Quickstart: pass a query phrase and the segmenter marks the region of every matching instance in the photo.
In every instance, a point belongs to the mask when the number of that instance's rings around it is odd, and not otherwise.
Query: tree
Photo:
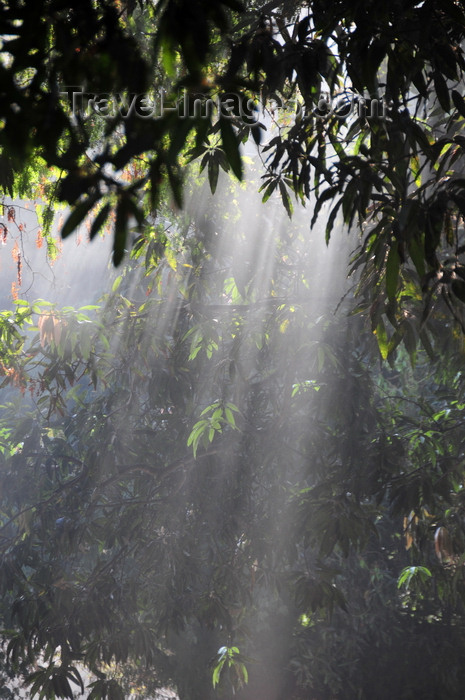
[[[311,200],[313,221],[324,202],[333,202],[326,229],[329,237],[338,210],[346,223],[364,226],[364,240],[358,261],[365,273],[373,326],[377,331],[382,355],[388,356],[401,341],[410,347],[418,336],[428,346],[426,321],[433,306],[442,303],[461,325],[464,275],[462,261],[463,182],[460,173],[465,105],[461,90],[465,16],[454,0],[398,1],[382,11],[371,2],[303,3],[297,1],[241,3],[237,0],[181,0],[91,3],[42,0],[32,8],[19,1],[4,5],[0,18],[3,41],[1,135],[3,189],[11,194],[17,190],[25,167],[40,156],[45,167],[57,168],[53,197],[74,207],[62,233],[67,236],[95,207],[94,236],[115,209],[114,260],[118,265],[125,251],[128,224],[133,218],[141,225],[146,213],[155,210],[162,183],[166,178],[176,203],[182,204],[182,165],[186,148],[208,168],[212,190],[216,187],[218,168],[230,169],[241,179],[240,142],[252,135],[266,158],[262,187],[265,200],[276,188],[290,214],[293,192],[300,201]],[[256,109],[263,102],[279,126],[270,141]],[[286,126],[275,119],[282,105],[296,107],[296,119]],[[132,166],[137,174],[129,184],[121,178],[121,171]],[[206,108],[209,99],[217,104],[217,111]]]
[[[406,352],[379,373],[377,339],[363,331],[364,316],[328,315],[326,298],[317,309],[306,259],[308,239],[261,225],[261,236],[277,242],[272,276],[243,265],[249,274],[236,284],[229,253],[208,234],[167,235],[166,249],[159,249],[159,230],[139,241],[102,308],[72,311],[17,302],[16,311],[2,313],[2,338],[9,355],[3,358],[1,574],[11,663],[39,663],[30,677],[30,689],[47,697],[69,697],[78,686],[82,664],[96,674],[89,698],[120,698],[131,690],[172,685],[182,698],[241,697],[299,698],[331,693],[339,698],[382,696],[365,664],[368,652],[375,654],[386,679],[401,657],[432,669],[426,679],[404,667],[398,681],[429,698],[446,687],[449,697],[460,697],[461,684],[436,671],[446,664],[460,675],[462,570],[434,563],[432,551],[435,526],[448,527],[458,554],[463,535],[460,517],[461,501],[462,383],[452,352],[463,353],[449,341],[449,361],[435,370],[421,352],[413,369]],[[240,200],[233,234],[214,226],[224,240],[233,235],[236,251],[247,239],[251,219]],[[439,654],[433,638],[455,640]],[[406,516],[408,541],[403,542],[402,521]],[[346,667],[330,662],[344,653]],[[216,199],[206,218],[215,222]],[[26,328],[39,317],[29,341]]]
[[[451,172],[461,155],[462,96],[446,90],[462,69],[463,12],[452,2],[400,3],[374,15],[371,3],[310,3],[251,3],[241,15],[236,2],[66,3],[48,0],[28,9],[20,2],[4,5],[0,19],[10,62],[3,62],[3,187],[11,194],[28,191],[24,168],[57,168],[48,196],[74,206],[62,232],[68,235],[95,206],[91,237],[115,214],[114,262],[121,262],[129,228],[135,223],[131,256],[100,309],[65,310],[20,302],[0,316],[2,346],[1,485],[1,579],[11,663],[38,663],[29,679],[31,691],[46,697],[70,697],[84,665],[96,674],[89,698],[120,698],[136,688],[172,685],[183,698],[307,698],[314,694],[343,698],[383,696],[364,659],[382,660],[379,678],[386,679],[402,657],[432,670],[426,680],[403,665],[396,694],[461,698],[462,614],[463,349],[454,325],[461,312],[461,180]],[[270,255],[260,270],[250,247],[248,211],[240,205],[232,232],[223,230],[220,169],[242,176],[239,140],[264,133],[247,99],[299,104],[296,120],[278,124],[271,140],[261,146],[266,168],[261,188],[268,207],[276,194],[291,214],[293,192],[313,205],[312,218],[336,197],[327,219],[329,236],[339,210],[348,225],[360,219],[366,233],[356,266],[360,271],[359,315],[345,316],[348,296],[333,320],[324,301],[317,306],[309,283],[319,270],[308,268],[309,244],[290,223],[283,232],[262,225],[260,244]],[[188,101],[219,96],[221,115],[181,117],[175,110],[156,120],[143,120],[141,100],[127,118],[121,97],[116,116],[104,122],[58,98],[61,86],[80,85],[93,94],[117,92],[145,91],[153,75],[163,77],[170,100],[185,87]],[[211,209],[187,220],[170,210],[169,195],[181,204],[181,169],[197,157],[216,196]],[[367,95],[390,102],[386,118],[357,113]],[[350,79],[350,89],[336,106],[321,98],[322,88],[339,89]],[[433,638],[450,639],[450,647],[438,650]],[[441,560],[432,554],[436,528]],[[347,102],[358,105],[356,115],[347,115]],[[344,653],[343,668],[330,661]],[[434,84],[441,110],[429,93]],[[446,119],[447,136],[437,134]],[[161,224],[169,216],[174,232]],[[431,362],[441,352],[447,362]]]

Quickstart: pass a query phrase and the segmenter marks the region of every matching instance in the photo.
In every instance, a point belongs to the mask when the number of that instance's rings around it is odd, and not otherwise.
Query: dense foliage
[[[239,194],[233,224],[222,231],[223,210],[217,199],[181,232],[179,220],[159,249],[160,230],[136,244],[130,261],[99,308],[63,309],[22,302],[1,317],[3,383],[1,420],[1,581],[10,660],[14,667],[39,662],[29,677],[30,689],[45,698],[68,697],[79,686],[83,665],[95,674],[88,698],[145,697],[159,687],[174,687],[182,700],[235,696],[240,698],[377,697],[461,697],[463,642],[461,628],[462,566],[463,378],[453,367],[462,356],[461,343],[448,342],[448,366],[430,367],[421,352],[415,367],[403,353],[391,367],[378,368],[379,348],[362,315],[348,316],[349,300],[332,314],[343,289],[332,286],[333,298],[317,296],[323,282],[318,258],[311,264],[308,237],[295,225],[275,231],[276,204],[254,209],[264,269],[246,263],[257,255],[251,240],[253,226],[244,193]],[[433,534],[440,525],[453,541],[442,565],[434,555]]]
[[[2,4],[0,19],[2,42],[0,121],[1,185],[8,194],[27,189],[24,175],[34,167],[56,169],[49,196],[74,208],[62,231],[68,235],[92,209],[95,213],[91,237],[114,215],[114,263],[123,258],[130,221],[142,223],[146,214],[156,209],[166,180],[176,203],[182,204],[182,174],[187,150],[208,169],[212,191],[216,186],[219,168],[229,169],[242,178],[241,141],[254,137],[266,166],[262,187],[264,199],[277,190],[290,214],[293,196],[311,203],[313,221],[324,202],[332,202],[326,228],[329,237],[338,211],[346,222],[364,228],[364,242],[359,258],[371,298],[368,304],[383,356],[388,356],[402,340],[411,347],[435,303],[442,303],[462,326],[462,303],[465,298],[463,256],[464,181],[460,174],[464,141],[465,102],[462,92],[465,15],[455,0],[398,0],[380,8],[377,2],[346,0],[335,2],[204,0],[75,1],[41,0],[32,4],[16,0]],[[420,333],[423,344],[428,345],[427,333]]]
[[[163,687],[175,689],[181,700],[237,697],[241,700],[462,698],[463,692],[463,549],[464,400],[462,319],[464,182],[460,175],[465,104],[461,91],[465,16],[453,0],[321,3],[196,0],[74,2],[13,0],[0,7],[0,178],[4,209],[3,238],[19,225],[11,199],[17,195],[44,198],[41,221],[50,251],[53,216],[60,202],[73,208],[61,231],[65,237],[88,218],[91,239],[105,226],[113,228],[115,264],[128,253],[111,290],[98,304],[75,309],[17,300],[13,311],[0,312],[0,585],[9,673],[28,674],[29,692],[48,699],[69,698],[78,687],[92,700],[144,697]],[[330,268],[315,239],[291,219],[280,226],[277,205],[291,216],[296,200],[309,203],[312,223],[324,215],[327,239],[341,222],[362,230],[361,245],[352,262],[358,295],[345,294],[345,266]],[[247,190],[230,191],[221,171],[243,178],[242,151],[256,146],[262,163],[261,180],[252,174]],[[158,99],[163,86],[165,104],[176,107],[146,119],[144,96]],[[205,180],[188,188],[198,205],[179,211],[198,161]],[[264,205],[248,207],[251,189],[261,189]],[[72,109],[70,86],[88,95]],[[92,671],[90,685],[83,680],[82,668]]]

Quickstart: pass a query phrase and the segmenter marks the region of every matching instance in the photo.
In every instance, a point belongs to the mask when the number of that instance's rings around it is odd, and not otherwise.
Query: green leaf
[[[419,156],[415,155],[411,159],[411,170],[415,183],[417,187],[421,187],[421,168]]]
[[[104,224],[109,214],[111,205],[107,202],[102,208],[97,215],[94,220],[91,227],[89,236],[91,241],[95,237]]]
[[[325,239],[327,244],[329,243],[332,230],[340,207],[343,202],[343,197],[341,197],[337,203],[333,207],[328,217],[327,222],[325,233]]]
[[[447,114],[450,110],[450,102],[449,89],[445,80],[443,76],[439,71],[435,71],[433,75],[434,84],[438,100],[441,106]]]
[[[312,229],[316,221],[319,213],[323,204],[329,200],[334,198],[339,191],[339,186],[332,186],[323,191],[317,198],[316,204],[314,210],[310,225]]]
[[[171,37],[162,34],[162,38],[160,42],[161,58],[163,67],[167,75],[171,77],[175,75],[176,61],[176,52]]]
[[[210,187],[212,194],[216,191],[219,173],[219,164],[217,159],[214,156],[209,158],[208,163],[208,175]]]
[[[374,332],[375,333],[380,353],[383,360],[387,359],[389,351],[389,346],[387,334],[386,329],[384,323],[381,318]]]
[[[452,98],[454,105],[460,114],[461,116],[465,118],[465,101],[463,97],[458,91],[454,89],[451,94],[452,94]]]
[[[259,191],[261,191],[265,188],[265,191],[262,198],[262,203],[266,203],[276,188],[278,184],[278,179],[274,179],[269,183],[267,184],[262,186]]]
[[[177,120],[172,134],[170,146],[168,152],[168,161],[175,161],[178,154],[184,147],[187,141],[188,136],[190,132],[194,127],[196,123],[191,119],[186,118]]]
[[[386,266],[386,289],[389,300],[393,301],[396,297],[400,264],[400,261],[397,243],[393,243],[389,251]]]
[[[243,172],[242,161],[240,153],[238,141],[230,120],[230,119],[221,116],[219,121],[222,144],[229,163],[238,180],[242,180]]]
[[[236,428],[236,424],[235,419],[233,413],[230,408],[226,407],[225,410],[225,414],[226,420],[231,427],[235,429]]]
[[[212,676],[212,682],[214,689],[216,686],[219,682],[220,676],[224,663],[224,660],[214,667],[213,671]]]
[[[292,202],[287,191],[286,186],[283,181],[279,181],[279,186],[281,197],[285,208],[289,218],[292,218],[293,210]]]
[[[61,231],[61,237],[64,239],[70,235],[75,230],[92,208],[98,199],[98,195],[93,195],[76,205],[65,222]]]
[[[423,279],[425,272],[425,262],[422,248],[416,239],[412,238],[408,243],[408,248],[410,256],[415,266],[417,272],[420,278]]]
[[[399,589],[404,586],[408,590],[411,586],[412,582],[425,583],[428,579],[432,577],[431,571],[425,567],[421,566],[411,566],[403,569],[399,576],[397,584]]]
[[[122,275],[119,275],[114,281],[112,287],[112,292],[116,292],[120,286],[122,281]]]
[[[171,189],[176,206],[180,209],[183,207],[183,194],[182,181],[180,176],[177,171],[170,166],[167,166],[168,179],[170,184]]]

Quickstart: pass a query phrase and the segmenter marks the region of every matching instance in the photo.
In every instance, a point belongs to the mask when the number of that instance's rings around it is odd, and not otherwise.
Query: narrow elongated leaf
[[[462,95],[459,94],[457,90],[452,90],[452,98],[454,105],[462,117],[465,117],[465,101]]]
[[[386,290],[389,300],[392,301],[396,298],[398,280],[400,265],[400,261],[397,242],[392,245],[388,255],[386,266]]]
[[[219,171],[219,165],[218,160],[214,157],[210,157],[208,164],[208,175],[210,187],[212,194],[214,194],[216,190],[218,181]]]
[[[276,179],[272,181],[266,186],[266,188],[262,198],[262,202],[265,203],[270,197],[276,188],[277,186],[279,181]],[[262,191],[263,187],[259,189]]]
[[[435,71],[433,77],[436,94],[439,102],[441,106],[445,112],[450,112],[450,101],[449,90],[446,82],[443,76],[439,71]]]
[[[425,274],[425,262],[421,246],[415,238],[412,238],[408,243],[408,247],[410,256],[415,266],[417,272],[421,280]]]
[[[129,215],[128,198],[126,194],[120,198],[116,211],[116,216],[113,247],[113,263],[116,268],[120,264],[124,256],[127,233],[128,219]]]
[[[343,201],[342,196],[334,206],[328,218],[327,223],[325,234],[325,238],[327,245],[329,242],[331,234],[339,208]]]
[[[378,346],[381,356],[384,361],[387,357],[389,352],[389,346],[387,334],[384,323],[381,318],[374,332],[377,340]]]
[[[319,213],[324,203],[335,197],[339,190],[339,186],[332,186],[323,191],[317,199],[310,225],[312,228],[316,222]]]
[[[224,150],[232,169],[238,180],[242,180],[243,172],[241,155],[240,154],[238,141],[230,120],[225,117],[220,117],[220,128],[221,138]]]
[[[89,236],[91,241],[95,237],[104,224],[109,215],[110,209],[110,203],[106,203],[97,215],[94,220],[91,227]]]
[[[180,176],[176,170],[170,166],[167,166],[168,177],[171,189],[176,206],[181,209],[183,205],[183,196],[182,181]]]
[[[279,186],[281,197],[285,208],[289,218],[292,218],[293,210],[293,206],[285,185],[284,182],[280,181]]]
[[[83,220],[97,200],[99,196],[92,196],[79,203],[72,211],[63,226],[61,233],[61,237],[64,239],[72,233]]]

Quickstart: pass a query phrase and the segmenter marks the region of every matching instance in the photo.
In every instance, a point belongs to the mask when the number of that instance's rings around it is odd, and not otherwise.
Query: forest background
[[[465,18],[460,4],[450,0],[397,0],[382,6],[370,1],[288,2],[189,0],[77,2],[12,0],[0,7],[0,157],[2,286],[11,296],[0,315],[0,567],[5,681],[0,697],[14,697],[5,679],[26,680],[29,695],[52,700],[79,693],[90,700],[145,698],[172,691],[182,700],[225,698],[277,700],[463,698],[465,521],[463,512],[464,426],[465,180],[462,175],[465,114],[463,78]],[[88,239],[86,274],[70,282],[85,245],[60,250],[69,237]],[[50,298],[34,299],[34,285],[43,271],[56,283]],[[114,268],[106,267],[109,244]],[[63,300],[74,283],[72,303]]]

